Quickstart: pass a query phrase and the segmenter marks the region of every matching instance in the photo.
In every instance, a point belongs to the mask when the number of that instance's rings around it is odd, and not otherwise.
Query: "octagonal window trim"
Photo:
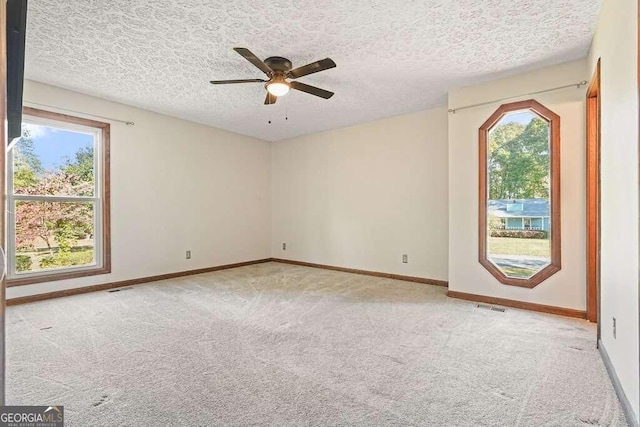
[[[560,116],[536,101],[532,99],[501,105],[479,129],[479,262],[486,269],[501,283],[505,285],[534,288],[557,272],[561,270],[561,240],[560,173]],[[549,126],[549,163],[550,171],[549,175],[550,229],[549,235],[550,241],[550,263],[527,279],[508,276],[491,261],[488,256],[488,197],[488,162],[489,152],[488,147],[490,131],[509,113],[530,111],[547,122]]]

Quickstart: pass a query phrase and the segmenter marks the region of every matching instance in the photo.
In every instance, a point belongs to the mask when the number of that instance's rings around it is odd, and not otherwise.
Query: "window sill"
[[[49,282],[72,279],[97,275],[102,275],[111,273],[110,267],[98,267],[100,268],[85,269],[77,271],[72,271],[40,275],[28,277],[21,277],[9,279],[6,280],[6,287],[22,286],[40,283]]]

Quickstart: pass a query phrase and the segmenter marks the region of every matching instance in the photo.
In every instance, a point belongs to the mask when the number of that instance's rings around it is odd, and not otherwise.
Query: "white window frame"
[[[106,274],[110,272],[110,257],[106,256],[110,248],[109,239],[109,221],[105,222],[105,205],[109,208],[108,193],[105,189],[108,184],[108,171],[103,170],[109,166],[108,156],[109,128],[108,124],[34,109],[26,108],[23,117],[23,123],[36,125],[93,135],[94,188],[93,197],[85,196],[66,196],[14,194],[13,186],[14,170],[14,151],[12,146],[7,154],[7,222],[6,226],[7,234],[7,286],[16,286],[48,281],[60,280],[97,274]],[[16,203],[21,201],[72,202],[93,203],[93,225],[94,263],[82,266],[60,267],[31,272],[17,272],[15,263],[17,252],[15,235],[16,231],[15,210]],[[32,116],[29,112],[36,113]]]

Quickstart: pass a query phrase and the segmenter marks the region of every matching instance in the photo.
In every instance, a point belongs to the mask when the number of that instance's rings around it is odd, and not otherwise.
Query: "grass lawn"
[[[515,238],[493,237],[489,237],[489,247],[488,253],[492,255],[518,255],[542,257],[550,258],[550,242],[546,239],[533,239]]]
[[[535,269],[526,268],[510,267],[500,267],[500,269],[506,276],[510,277],[521,278],[526,279],[534,275],[539,270]]]

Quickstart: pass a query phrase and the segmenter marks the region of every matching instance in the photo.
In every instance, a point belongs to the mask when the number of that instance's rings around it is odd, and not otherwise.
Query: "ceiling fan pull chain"
[[[288,98],[285,98],[284,102],[285,110],[285,121],[288,121],[288,102],[289,104]]]

